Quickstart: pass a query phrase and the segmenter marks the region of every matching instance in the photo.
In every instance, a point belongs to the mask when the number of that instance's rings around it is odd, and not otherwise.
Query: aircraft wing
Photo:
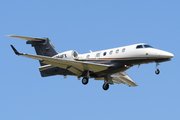
[[[109,67],[111,66],[109,65],[108,65],[93,63],[80,61],[65,59],[61,59],[44,56],[38,55],[34,55],[23,53],[19,53],[11,44],[11,46],[14,51],[16,55],[22,56],[34,59],[39,60],[46,64],[48,64],[59,67],[67,69],[78,75],[81,75],[83,71],[88,70],[93,72],[97,72],[105,70]]]
[[[122,83],[127,85],[130,86],[139,86],[124,72],[121,72],[111,75],[112,79],[113,82],[118,84]]]

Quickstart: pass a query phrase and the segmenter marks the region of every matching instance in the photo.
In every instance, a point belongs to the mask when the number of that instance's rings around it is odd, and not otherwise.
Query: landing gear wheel
[[[106,90],[110,89],[109,88],[109,84],[108,83],[104,83],[103,85],[103,89]]]
[[[88,83],[89,79],[85,77],[82,79],[82,83],[85,85]]]
[[[154,72],[158,75],[160,72],[160,70],[158,69]]]

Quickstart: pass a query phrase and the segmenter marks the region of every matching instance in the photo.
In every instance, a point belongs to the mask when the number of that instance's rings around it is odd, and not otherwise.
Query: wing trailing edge
[[[139,86],[124,72],[118,72],[120,73],[116,73],[110,76],[112,80],[113,83],[121,84],[122,83],[131,87]],[[104,77],[100,78],[95,78],[95,80],[104,80]]]

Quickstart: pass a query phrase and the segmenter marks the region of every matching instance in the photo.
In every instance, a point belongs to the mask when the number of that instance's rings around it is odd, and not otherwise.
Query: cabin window
[[[85,58],[89,59],[90,57],[90,55],[86,55],[88,56]]]
[[[138,45],[136,48],[136,49],[143,48],[143,46],[142,45]]]
[[[119,49],[117,49],[116,52],[117,55],[119,53]]]
[[[98,59],[100,57],[100,53],[97,53],[96,56]]]
[[[125,52],[125,48],[124,49],[123,47],[122,52]]]
[[[103,56],[106,56],[107,52],[105,52],[104,51]]]
[[[113,52],[114,51],[110,51],[109,54],[111,55]]]

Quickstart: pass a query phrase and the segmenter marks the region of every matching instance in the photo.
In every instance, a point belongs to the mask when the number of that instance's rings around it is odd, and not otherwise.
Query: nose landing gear
[[[156,69],[155,73],[158,75],[160,72],[159,68],[158,70],[158,65],[161,65],[158,63],[156,63]]]

